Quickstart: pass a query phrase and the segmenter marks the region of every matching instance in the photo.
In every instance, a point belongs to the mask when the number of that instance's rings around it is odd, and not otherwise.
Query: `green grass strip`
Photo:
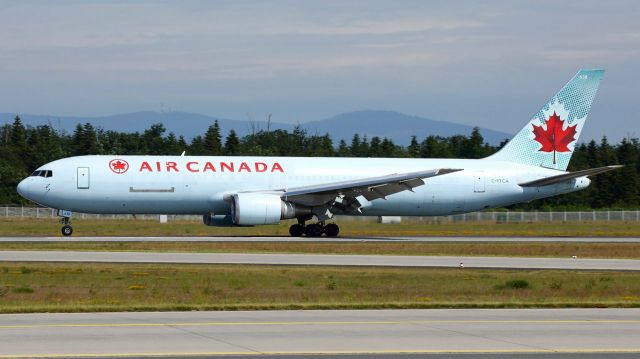
[[[487,236],[560,236],[595,237],[601,236],[616,237],[640,237],[640,222],[536,222],[506,223],[484,222],[420,222],[416,220],[407,220],[400,224],[381,224],[371,221],[349,220],[338,220],[341,230],[341,236]],[[197,221],[177,221],[161,224],[152,220],[112,220],[108,219],[96,220],[73,218],[74,235],[81,236],[288,236],[288,227],[294,222],[284,221],[277,225],[250,227],[208,227]],[[0,223],[0,236],[60,236],[60,225],[56,218],[1,218]]]
[[[281,266],[214,265],[104,264],[4,263],[0,265],[0,312],[162,311],[167,310],[351,309],[394,308],[518,308],[543,307],[640,307],[640,273],[632,272],[494,270],[390,268],[357,268]]]

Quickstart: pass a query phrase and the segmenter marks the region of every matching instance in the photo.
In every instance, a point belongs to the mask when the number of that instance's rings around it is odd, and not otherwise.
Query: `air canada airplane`
[[[43,165],[16,187],[20,195],[34,202],[57,209],[63,225],[61,234],[68,236],[74,232],[69,222],[73,212],[120,214],[202,214],[204,224],[211,226],[249,226],[273,224],[286,219],[298,219],[289,229],[291,236],[338,236],[339,226],[329,221],[336,215],[373,216],[435,216],[456,214],[509,205],[584,189],[591,183],[587,177],[621,167],[611,166],[570,172],[566,170],[604,72],[600,69],[581,70],[502,148],[497,153],[482,159],[347,158],[252,157],[244,156],[127,156],[91,155],[60,159]]]

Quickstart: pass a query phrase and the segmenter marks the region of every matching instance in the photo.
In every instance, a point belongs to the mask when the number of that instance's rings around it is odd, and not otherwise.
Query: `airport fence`
[[[495,222],[499,223],[530,222],[611,222],[616,221],[621,222],[640,221],[640,210],[614,211],[603,210],[605,211],[555,211],[551,212],[535,211],[485,211],[447,216],[425,217],[367,217],[341,216],[339,220],[370,221],[378,221],[388,223],[406,221],[430,223],[449,222]],[[56,218],[57,214],[55,209],[43,207],[17,206],[0,206],[0,217],[11,218]],[[90,219],[129,219],[158,220],[161,216],[155,215],[105,214],[74,213],[73,218]],[[164,219],[170,221],[202,221],[202,215],[168,215]]]

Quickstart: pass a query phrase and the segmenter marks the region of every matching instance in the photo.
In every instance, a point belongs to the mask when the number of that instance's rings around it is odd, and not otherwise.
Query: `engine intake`
[[[269,224],[277,224],[280,220],[294,218],[311,214],[311,208],[284,201],[278,195],[257,193],[239,193],[232,196],[231,207],[231,218],[234,224],[239,225],[247,226]]]
[[[203,223],[208,226],[225,227],[233,226],[234,224],[232,219],[230,215],[215,215],[211,213],[210,213],[203,215]]]

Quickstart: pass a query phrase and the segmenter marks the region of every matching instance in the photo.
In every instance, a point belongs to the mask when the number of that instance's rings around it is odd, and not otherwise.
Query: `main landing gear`
[[[299,221],[299,223],[295,224],[290,227],[289,232],[292,237],[300,237],[304,235],[308,237],[319,237],[324,234],[328,237],[336,237],[339,233],[339,226],[334,223],[330,223],[326,224],[323,222],[313,223],[315,224],[304,225],[304,221]]]
[[[71,225],[70,224],[70,217],[62,217],[60,220],[60,221],[63,225],[62,229],[61,227],[61,232],[63,236],[68,236],[72,235],[73,231],[73,229]]]

